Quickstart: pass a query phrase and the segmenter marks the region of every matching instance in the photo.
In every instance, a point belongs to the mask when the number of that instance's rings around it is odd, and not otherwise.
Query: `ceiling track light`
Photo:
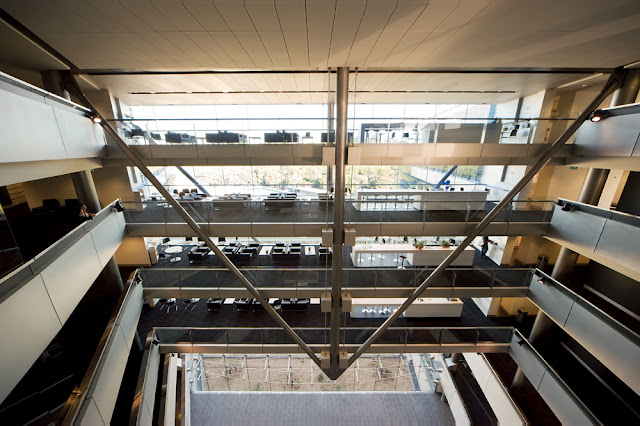
[[[602,110],[596,110],[589,116],[590,121],[595,122],[599,122],[605,118],[609,117],[608,116],[606,112]]]

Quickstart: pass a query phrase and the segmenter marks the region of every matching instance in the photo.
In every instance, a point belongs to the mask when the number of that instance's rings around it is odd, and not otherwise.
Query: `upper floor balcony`
[[[345,202],[345,226],[354,228],[357,236],[387,235],[391,236],[426,235],[435,236],[466,235],[499,201],[487,200],[487,191],[452,191],[388,190],[360,190]],[[248,194],[231,194],[219,197],[206,197],[202,195],[183,197],[180,203],[195,220],[208,228],[210,235],[221,237],[226,236],[268,236],[319,237],[323,228],[330,227],[333,220],[333,199],[325,194],[324,199],[298,196],[294,193],[283,192],[264,197],[254,198]],[[180,236],[193,235],[191,231],[171,206],[162,199],[124,204],[129,235],[144,236]],[[514,201],[486,229],[488,235],[540,235],[545,233],[551,216],[553,203],[549,201]]]
[[[635,280],[640,280],[640,252],[637,247],[640,239],[640,217],[625,213],[618,212],[568,200],[560,199],[554,208],[549,227],[549,232],[544,236],[551,240],[615,270]]]
[[[105,153],[105,138],[101,127],[91,120],[89,110],[79,105],[3,73],[0,74],[0,136],[4,142],[0,145],[0,163],[20,163],[36,161],[67,160],[102,157]],[[34,170],[30,176],[26,170],[22,170],[20,179],[9,181],[13,183],[45,177]],[[4,180],[9,179],[2,176]]]

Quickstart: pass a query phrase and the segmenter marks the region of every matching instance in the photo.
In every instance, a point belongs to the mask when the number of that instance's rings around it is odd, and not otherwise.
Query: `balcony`
[[[637,281],[640,280],[640,253],[637,249],[640,238],[640,217],[628,214],[608,210],[589,205],[568,200],[560,199],[554,208],[549,227],[549,232],[544,236],[549,240],[566,247],[595,261],[613,269]]]
[[[421,201],[402,196],[383,196],[365,201],[349,200],[345,202],[345,225],[354,228],[358,236],[387,235],[391,236],[424,235],[436,236],[447,235],[466,235],[494,207],[497,201],[447,200],[448,192],[432,192],[443,200]],[[194,201],[179,201],[190,215],[213,236],[260,236],[320,237],[322,228],[330,227],[333,219],[333,201],[323,201],[304,197],[293,200],[223,200],[204,198]],[[185,236],[193,233],[169,204],[161,200],[134,203],[130,202],[124,203],[128,234],[132,236]],[[518,202],[514,200],[509,208],[501,212],[485,231],[491,235],[539,235],[545,233],[551,216],[552,203],[547,201]]]

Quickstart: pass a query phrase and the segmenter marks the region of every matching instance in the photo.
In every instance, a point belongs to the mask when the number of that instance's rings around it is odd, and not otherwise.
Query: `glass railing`
[[[218,268],[194,268],[139,268],[139,274],[145,288],[183,288],[206,289],[212,288],[229,289],[244,289],[244,285],[228,269]],[[449,268],[429,287],[450,289],[463,288],[527,288],[531,282],[532,270],[528,268]],[[332,285],[331,269],[317,268],[266,268],[244,268],[240,270],[256,288],[261,289],[277,288],[296,289],[329,289]],[[436,268],[415,269],[375,268],[351,268],[343,271],[343,289],[379,289],[397,288],[416,289]]]
[[[373,343],[391,345],[458,344],[510,344],[514,331],[512,327],[451,327],[447,328],[433,327],[393,327],[388,329]],[[250,345],[289,344],[296,345],[295,341],[281,328],[191,328],[169,327],[154,327],[155,337],[161,344],[208,344],[231,345],[237,344]],[[375,327],[343,327],[341,331],[341,344],[350,345],[361,345],[378,329]],[[329,328],[292,328],[308,345],[328,345]]]
[[[331,223],[333,219],[333,200],[321,200],[308,197],[294,197],[275,199],[224,199],[220,197],[195,197],[200,199],[178,200],[197,223],[269,223],[278,222]],[[396,197],[374,199],[368,198],[364,201],[351,200],[345,201],[345,223],[419,222],[439,222],[476,223],[481,221],[499,201],[474,200],[461,195],[455,200],[447,200],[447,193],[434,192],[435,195],[426,197],[422,200]],[[126,223],[184,223],[174,208],[162,199],[141,202],[121,202],[126,209],[125,214]],[[496,216],[493,222],[512,223],[532,222],[537,223],[549,223],[552,213],[553,201],[514,201]]]
[[[640,335],[627,326],[616,319],[603,310],[553,278],[538,269],[532,271],[532,278],[543,277],[545,284],[549,284],[554,286],[562,293],[607,325],[615,330],[640,347]]]
[[[175,145],[263,144],[278,143],[327,144],[327,117],[261,118],[244,118],[208,119],[197,118],[171,119],[142,119],[110,120],[119,122],[121,133],[129,144],[140,145],[166,144]],[[487,118],[421,118],[417,117],[391,118],[350,118],[347,123],[348,143],[387,144],[465,143],[532,144],[538,123],[544,119],[527,119],[519,120]]]

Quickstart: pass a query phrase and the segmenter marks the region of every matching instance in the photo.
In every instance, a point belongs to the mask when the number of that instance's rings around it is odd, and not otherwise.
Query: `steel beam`
[[[122,139],[113,127],[101,116],[97,110],[84,94],[71,74],[66,88],[92,110],[96,117],[100,117],[102,127],[106,132],[154,186],[164,197],[167,203],[171,205],[197,235],[215,254],[222,262],[240,281],[251,294],[287,333],[309,356],[320,367],[320,361],[310,348],[287,323],[229,259],[213,242],[206,233],[171,195],[145,165],[141,159]]]
[[[345,185],[345,166],[347,131],[347,116],[349,69],[341,66],[337,71],[336,112],[335,171],[334,212],[333,235],[332,278],[332,289],[331,293],[332,305],[331,310],[330,351],[330,369],[325,373],[333,380],[337,379],[341,373],[339,366],[339,348],[340,324],[342,311],[341,306],[342,271],[344,219]]]
[[[437,190],[456,169],[459,166],[455,165],[451,167],[449,171],[447,171],[443,177],[440,180],[432,189],[433,190]]]
[[[614,71],[601,91],[577,118],[563,133],[540,157],[526,174],[522,178],[470,233],[462,242],[431,274],[413,293],[392,316],[387,319],[363,344],[349,359],[348,364],[349,366],[376,341],[404,312],[424,291],[464,250],[484,229],[512,200],[522,189],[552,158],[590,115],[604,100],[620,86],[624,72],[621,67]]]

